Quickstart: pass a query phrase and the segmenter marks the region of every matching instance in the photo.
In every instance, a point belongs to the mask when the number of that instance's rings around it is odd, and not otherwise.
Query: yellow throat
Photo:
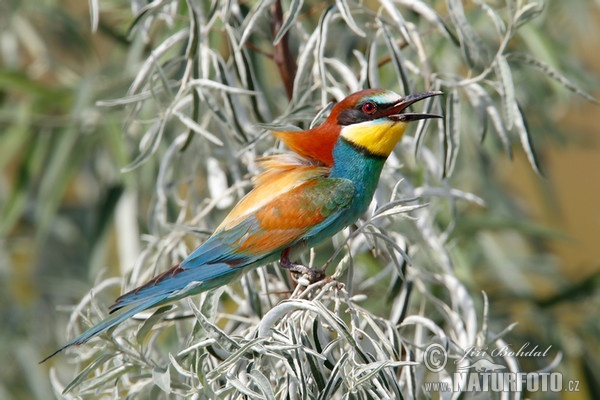
[[[342,129],[340,135],[353,144],[368,151],[367,152],[377,156],[388,157],[402,136],[407,126],[407,122],[388,120],[390,119],[379,119],[372,121],[368,121],[345,126]]]

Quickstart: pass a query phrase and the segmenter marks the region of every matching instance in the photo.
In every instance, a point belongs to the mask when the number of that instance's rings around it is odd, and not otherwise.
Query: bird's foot
[[[306,280],[310,284],[323,280],[326,276],[325,272],[320,269],[313,269],[307,266],[291,262],[289,258],[289,249],[287,249],[282,252],[279,264],[280,264],[280,267],[289,271],[300,275],[300,279],[298,279],[299,284],[301,280]]]

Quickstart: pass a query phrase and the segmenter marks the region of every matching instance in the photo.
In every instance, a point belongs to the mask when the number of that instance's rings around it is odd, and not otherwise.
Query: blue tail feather
[[[225,278],[219,282],[220,283],[227,280],[225,277],[236,270],[224,263],[217,264],[206,264],[199,266],[193,266],[181,264],[175,266],[154,278],[145,284],[119,297],[116,301],[110,308],[113,312],[121,308],[144,300],[151,296],[158,296],[165,300],[171,301],[184,296],[200,292],[215,286],[211,281],[219,278]]]
[[[235,254],[233,243],[253,225],[252,221],[246,221],[230,230],[217,232],[202,245],[192,252],[184,261],[152,279],[145,284],[120,296],[110,308],[110,315],[58,350],[42,361],[43,362],[70,346],[84,343],[101,333],[117,325],[136,314],[147,309],[226,284],[239,275],[245,267],[267,262],[270,255],[249,255]]]
[[[40,364],[46,361],[62,351],[74,345],[78,345],[84,343],[103,332],[119,324],[138,313],[141,312],[158,304],[161,299],[157,297],[153,297],[130,308],[124,308],[115,313],[111,314],[95,325],[87,330],[83,333],[63,346],[47,357],[40,361]]]
[[[101,321],[44,359],[40,363],[44,362],[68,347],[81,344],[109,329],[119,324],[138,313],[161,304],[173,301],[186,296],[198,293],[225,284],[241,273],[242,268],[231,268],[228,264],[219,263],[217,264],[206,264],[185,269],[178,265],[163,273],[144,285],[119,297],[111,309],[111,314]]]

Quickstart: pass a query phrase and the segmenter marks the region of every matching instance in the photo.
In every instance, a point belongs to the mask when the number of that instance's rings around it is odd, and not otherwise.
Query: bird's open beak
[[[401,112],[414,103],[433,96],[441,95],[442,91],[429,91],[421,93],[411,94],[404,97],[401,100],[386,111],[387,118],[394,121],[398,121],[407,122],[430,118],[442,118],[441,115],[425,113],[403,113]]]

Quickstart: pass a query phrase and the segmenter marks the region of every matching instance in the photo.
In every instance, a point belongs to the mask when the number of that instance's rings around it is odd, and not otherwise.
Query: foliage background
[[[153,236],[167,228],[153,225],[158,157],[151,157],[140,167],[124,174],[119,171],[135,159],[145,123],[152,119],[152,110],[143,110],[140,123],[132,122],[123,129],[129,111],[118,107],[98,107],[98,101],[123,97],[155,42],[145,42],[143,35],[126,35],[134,19],[128,2],[102,2],[97,32],[92,34],[89,5],[71,1],[4,1],[0,7],[0,169],[0,297],[2,325],[0,351],[2,360],[15,360],[0,367],[0,398],[46,398],[52,391],[47,370],[53,366],[62,372],[73,368],[63,357],[41,366],[36,362],[64,341],[69,305],[77,304],[95,284],[108,276],[117,276],[129,270]],[[599,161],[596,109],[542,74],[514,70],[517,95],[526,105],[529,126],[546,179],[541,179],[531,171],[524,153],[516,143],[512,162],[486,139],[486,153],[463,147],[450,183],[484,198],[489,208],[461,209],[449,243],[460,257],[456,274],[479,304],[481,289],[489,295],[491,324],[499,330],[515,322],[519,323],[504,340],[516,344],[529,342],[564,352],[559,368],[568,378],[581,380],[580,393],[559,395],[567,398],[597,398],[599,377],[598,258],[600,180],[595,175]],[[598,70],[594,40],[598,35],[598,3],[579,0],[571,2],[549,2],[541,16],[525,27],[514,46],[522,46],[588,91],[597,91],[597,76],[585,70]],[[264,74],[272,86],[273,104],[286,101],[275,63],[266,62]],[[153,26],[156,37],[174,33],[172,26],[185,23],[184,19]],[[314,22],[323,9],[307,3],[305,19]],[[97,303],[105,307],[120,288],[116,287]],[[298,121],[314,116],[314,108],[295,115]],[[180,211],[175,207],[167,210],[167,219],[174,220]],[[522,359],[524,371],[540,368]],[[430,2],[441,13],[445,8],[444,2]],[[457,62],[456,56],[448,50],[447,63]],[[477,2],[465,2],[467,11],[473,11]],[[281,115],[283,108],[272,107],[273,116]],[[61,380],[68,381],[74,374],[62,373]],[[503,1],[488,3],[503,10]],[[469,18],[486,21],[474,11]],[[228,171],[231,177],[244,172]],[[158,152],[163,158],[166,146]],[[228,156],[217,153],[218,160]]]

